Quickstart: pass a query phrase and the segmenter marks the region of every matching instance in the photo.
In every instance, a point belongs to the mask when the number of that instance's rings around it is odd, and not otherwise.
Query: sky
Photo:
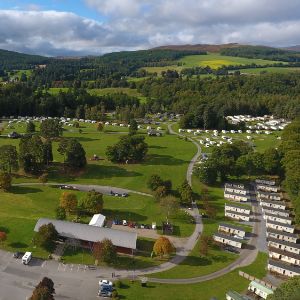
[[[211,44],[234,43],[275,46],[280,47],[300,44],[300,0],[150,0],[0,0],[0,49],[51,56],[84,55],[100,55],[104,53],[116,51],[147,49],[162,45],[177,44]]]

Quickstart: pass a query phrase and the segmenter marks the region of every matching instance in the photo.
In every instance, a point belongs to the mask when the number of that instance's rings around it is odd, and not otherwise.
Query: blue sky
[[[294,0],[283,1],[279,0],[46,0],[42,1],[26,0],[0,0],[0,49],[4,49],[22,52],[53,56],[62,55],[98,55],[112,51],[145,49],[168,44],[212,44],[229,43],[256,44],[272,46],[288,46],[300,44],[300,0]]]

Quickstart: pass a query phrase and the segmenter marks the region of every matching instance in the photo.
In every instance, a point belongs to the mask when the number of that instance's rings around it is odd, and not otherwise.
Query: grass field
[[[225,299],[225,295],[228,290],[234,290],[241,293],[246,291],[250,281],[238,275],[238,270],[241,270],[249,274],[262,279],[265,276],[266,272],[267,255],[263,253],[259,253],[254,263],[249,266],[236,270],[232,271],[229,273],[216,279],[196,284],[187,284],[183,285],[177,284],[172,285],[168,284],[147,283],[147,287],[141,287],[140,281],[133,282],[127,281],[123,281],[124,287],[117,290],[122,299],[133,299],[150,300],[154,299],[169,300],[170,298],[174,300],[183,300],[181,299],[190,300],[199,299],[204,300],[219,299]]]
[[[238,70],[243,74],[251,74],[258,75],[264,73],[279,73],[284,74],[294,72],[300,72],[300,68],[296,67],[295,68],[291,67],[267,67],[263,68],[258,68],[242,69]]]

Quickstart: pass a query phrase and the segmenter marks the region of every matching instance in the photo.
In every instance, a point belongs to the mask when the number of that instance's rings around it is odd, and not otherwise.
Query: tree
[[[175,250],[175,248],[168,238],[163,236],[162,236],[158,238],[154,244],[153,249],[154,253],[158,256],[163,257],[164,255],[168,255],[172,254]]]
[[[137,133],[138,129],[138,125],[135,119],[131,119],[129,125],[130,125],[129,130],[129,135],[135,135]]]
[[[169,221],[170,216],[175,215],[179,210],[179,203],[177,199],[175,197],[171,196],[167,196],[167,197],[161,199],[160,204],[161,208],[166,217],[168,223]]]
[[[96,126],[97,131],[102,132],[104,128],[104,126],[102,122],[98,122]]]
[[[84,149],[80,143],[75,139],[63,139],[60,143],[58,148],[58,152],[62,155],[64,155],[64,160],[70,167],[75,168],[81,168],[85,167],[87,163],[86,158],[86,154]]]
[[[114,262],[117,257],[116,247],[113,245],[112,241],[108,239],[104,239],[104,240],[96,242],[93,247],[93,255],[95,259],[101,261],[101,262],[110,263]]]
[[[60,206],[65,209],[66,212],[68,213],[72,213],[76,211],[77,209],[78,203],[76,195],[73,193],[67,192],[63,192],[60,198]]]
[[[42,122],[40,128],[41,135],[45,138],[47,139],[54,138],[61,136],[63,130],[59,120],[57,119],[47,119],[43,121]]]
[[[12,178],[10,174],[9,173],[1,172],[0,173],[0,189],[1,189],[6,192],[11,188]]]
[[[35,125],[32,121],[28,121],[26,127],[26,133],[34,133],[35,131]]]
[[[178,191],[180,195],[180,203],[183,205],[190,205],[192,203],[193,199],[193,193],[192,189],[187,180],[186,179],[180,187],[179,187]]]
[[[211,237],[209,236],[201,235],[200,240],[200,244],[199,249],[200,255],[205,256],[209,255],[208,254],[208,251],[211,240]]]
[[[56,219],[61,220],[65,220],[66,218],[66,212],[65,208],[64,208],[60,206],[56,208]]]
[[[55,293],[54,284],[54,283],[51,279],[47,277],[43,277],[43,280],[42,278],[41,282],[37,285],[41,287],[46,287],[52,294]]]
[[[53,160],[52,144],[51,140],[46,140],[43,144],[43,159],[44,163],[48,166],[50,162],[54,161]]]
[[[45,224],[41,226],[40,227],[34,238],[34,240],[35,244],[47,250],[48,251],[52,251],[55,245],[55,241],[56,241],[58,237],[58,233],[52,223],[48,223],[50,224]]]
[[[101,212],[103,208],[103,194],[92,190],[93,191],[89,191],[85,196],[82,201],[82,205],[84,209],[90,213],[97,214]]]
[[[5,232],[1,231],[0,232],[0,243],[3,243],[7,238],[7,234]]]
[[[286,281],[280,284],[280,286],[275,290],[273,294],[267,297],[267,300],[297,300],[299,299],[300,291],[300,276],[296,276],[292,278],[290,278]]]
[[[48,173],[43,173],[40,177],[39,175],[38,181],[39,179],[39,182],[44,184],[47,183],[48,179]]]
[[[281,157],[278,151],[279,150],[273,149],[275,148],[271,148],[266,150],[265,151],[263,154],[263,161],[264,169],[268,174],[273,175],[278,174],[280,170],[281,162],[280,164]]]
[[[54,300],[53,294],[55,293],[54,285],[53,281],[49,278],[48,277],[44,277],[40,283],[36,286],[31,297],[30,296],[29,300]]]
[[[17,171],[19,167],[18,162],[18,154],[15,146],[9,145],[4,145],[0,147],[0,169],[5,172],[11,173],[13,171]]]
[[[155,199],[159,200],[160,199],[167,196],[167,191],[165,186],[159,186],[155,191]]]
[[[199,178],[200,181],[205,184],[212,185],[216,183],[218,175],[218,171],[217,168],[211,161],[207,160],[201,164],[196,173]]]
[[[155,174],[154,174],[152,175],[151,175],[147,182],[147,186],[153,191],[154,191],[159,187],[163,185],[163,181],[159,175]]]
[[[107,147],[106,154],[109,160],[116,163],[140,162],[144,160],[148,150],[148,146],[145,142],[145,137],[136,135],[131,136],[130,135],[126,136],[120,137],[120,141],[116,144],[112,146]]]

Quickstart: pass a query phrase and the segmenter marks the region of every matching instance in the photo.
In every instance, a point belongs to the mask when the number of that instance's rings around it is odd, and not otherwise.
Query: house
[[[220,223],[218,229],[219,232],[223,232],[228,233],[233,235],[237,235],[243,238],[244,238],[246,234],[246,230],[245,232],[244,228],[230,224],[224,223]]]
[[[292,225],[293,219],[289,217],[278,216],[276,215],[270,214],[265,212],[263,217],[265,220],[269,220],[275,222],[291,225]]]
[[[231,211],[244,214],[249,215],[251,214],[251,208],[246,206],[242,206],[234,204],[225,203],[225,211]]]
[[[225,189],[230,188],[241,190],[248,190],[249,192],[249,186],[245,184],[241,183],[225,183],[224,187]]]
[[[226,191],[224,191],[224,198],[227,200],[231,200],[239,202],[245,202],[250,201],[250,195],[244,195],[237,193],[230,192]]]
[[[230,211],[225,211],[225,216],[227,217],[241,221],[244,221],[249,222],[251,218],[250,219],[250,215],[236,212]]]
[[[114,229],[95,226],[91,226],[87,224],[76,223],[67,221],[56,220],[54,219],[40,218],[37,222],[33,231],[37,232],[41,226],[51,223],[53,224],[57,231],[59,236],[70,239],[78,240],[83,247],[87,247],[92,248],[94,243],[100,241],[104,239],[110,239],[115,246],[117,247],[117,251],[122,253],[133,254],[133,252],[136,248],[137,237],[137,233],[132,232],[128,232]]]
[[[265,185],[274,186],[276,185],[276,182],[273,180],[257,179],[255,181],[256,184],[261,184]]]
[[[247,297],[249,296],[242,295],[235,291],[229,290],[231,291],[227,291],[226,296],[226,300],[252,300],[252,298]]]
[[[285,210],[286,208],[287,207],[285,202],[281,201],[274,201],[264,200],[260,202],[260,205],[263,207],[269,207],[279,209]]]
[[[89,225],[94,226],[103,227],[105,222],[106,218],[104,215],[100,214],[94,214],[94,215],[91,220],[90,219]]]
[[[273,238],[282,240],[293,243],[297,243],[299,239],[298,235],[297,234],[281,231],[275,230],[271,228],[267,228],[267,230],[266,234],[268,238]]]
[[[294,233],[295,229],[294,226],[277,222],[273,221],[267,220],[266,225],[267,228],[270,228],[275,230],[287,232],[292,233]]]
[[[292,266],[278,261],[273,260],[269,260],[268,265],[268,270],[275,273],[290,277],[299,276],[300,274],[300,267],[296,266]]]
[[[262,191],[268,192],[272,192],[276,193],[280,191],[280,188],[276,186],[273,186],[261,184],[256,184],[256,189]]]
[[[277,248],[285,251],[288,252],[294,253],[299,255],[300,253],[300,244],[292,243],[285,241],[277,239],[272,238],[268,238],[267,240],[268,244],[268,247]]]
[[[283,209],[279,209],[267,207],[262,207],[263,214],[264,213],[266,213],[275,215],[279,216],[288,217],[290,216],[290,211],[288,210]]]
[[[213,236],[214,241],[227,245],[229,245],[233,247],[240,248],[241,250],[242,246],[242,242],[241,240],[221,233],[215,233]]]
[[[260,297],[264,299],[267,299],[268,296],[272,294],[273,294],[273,290],[265,286],[254,280],[249,284],[248,290],[251,291]]]
[[[269,250],[269,256],[271,259],[280,260],[289,264],[294,265],[300,266],[300,255],[295,253],[288,252],[277,248],[270,247]]]
[[[257,198],[260,200],[267,200],[276,201],[280,201],[282,198],[280,193],[271,193],[267,192],[257,191]]]

